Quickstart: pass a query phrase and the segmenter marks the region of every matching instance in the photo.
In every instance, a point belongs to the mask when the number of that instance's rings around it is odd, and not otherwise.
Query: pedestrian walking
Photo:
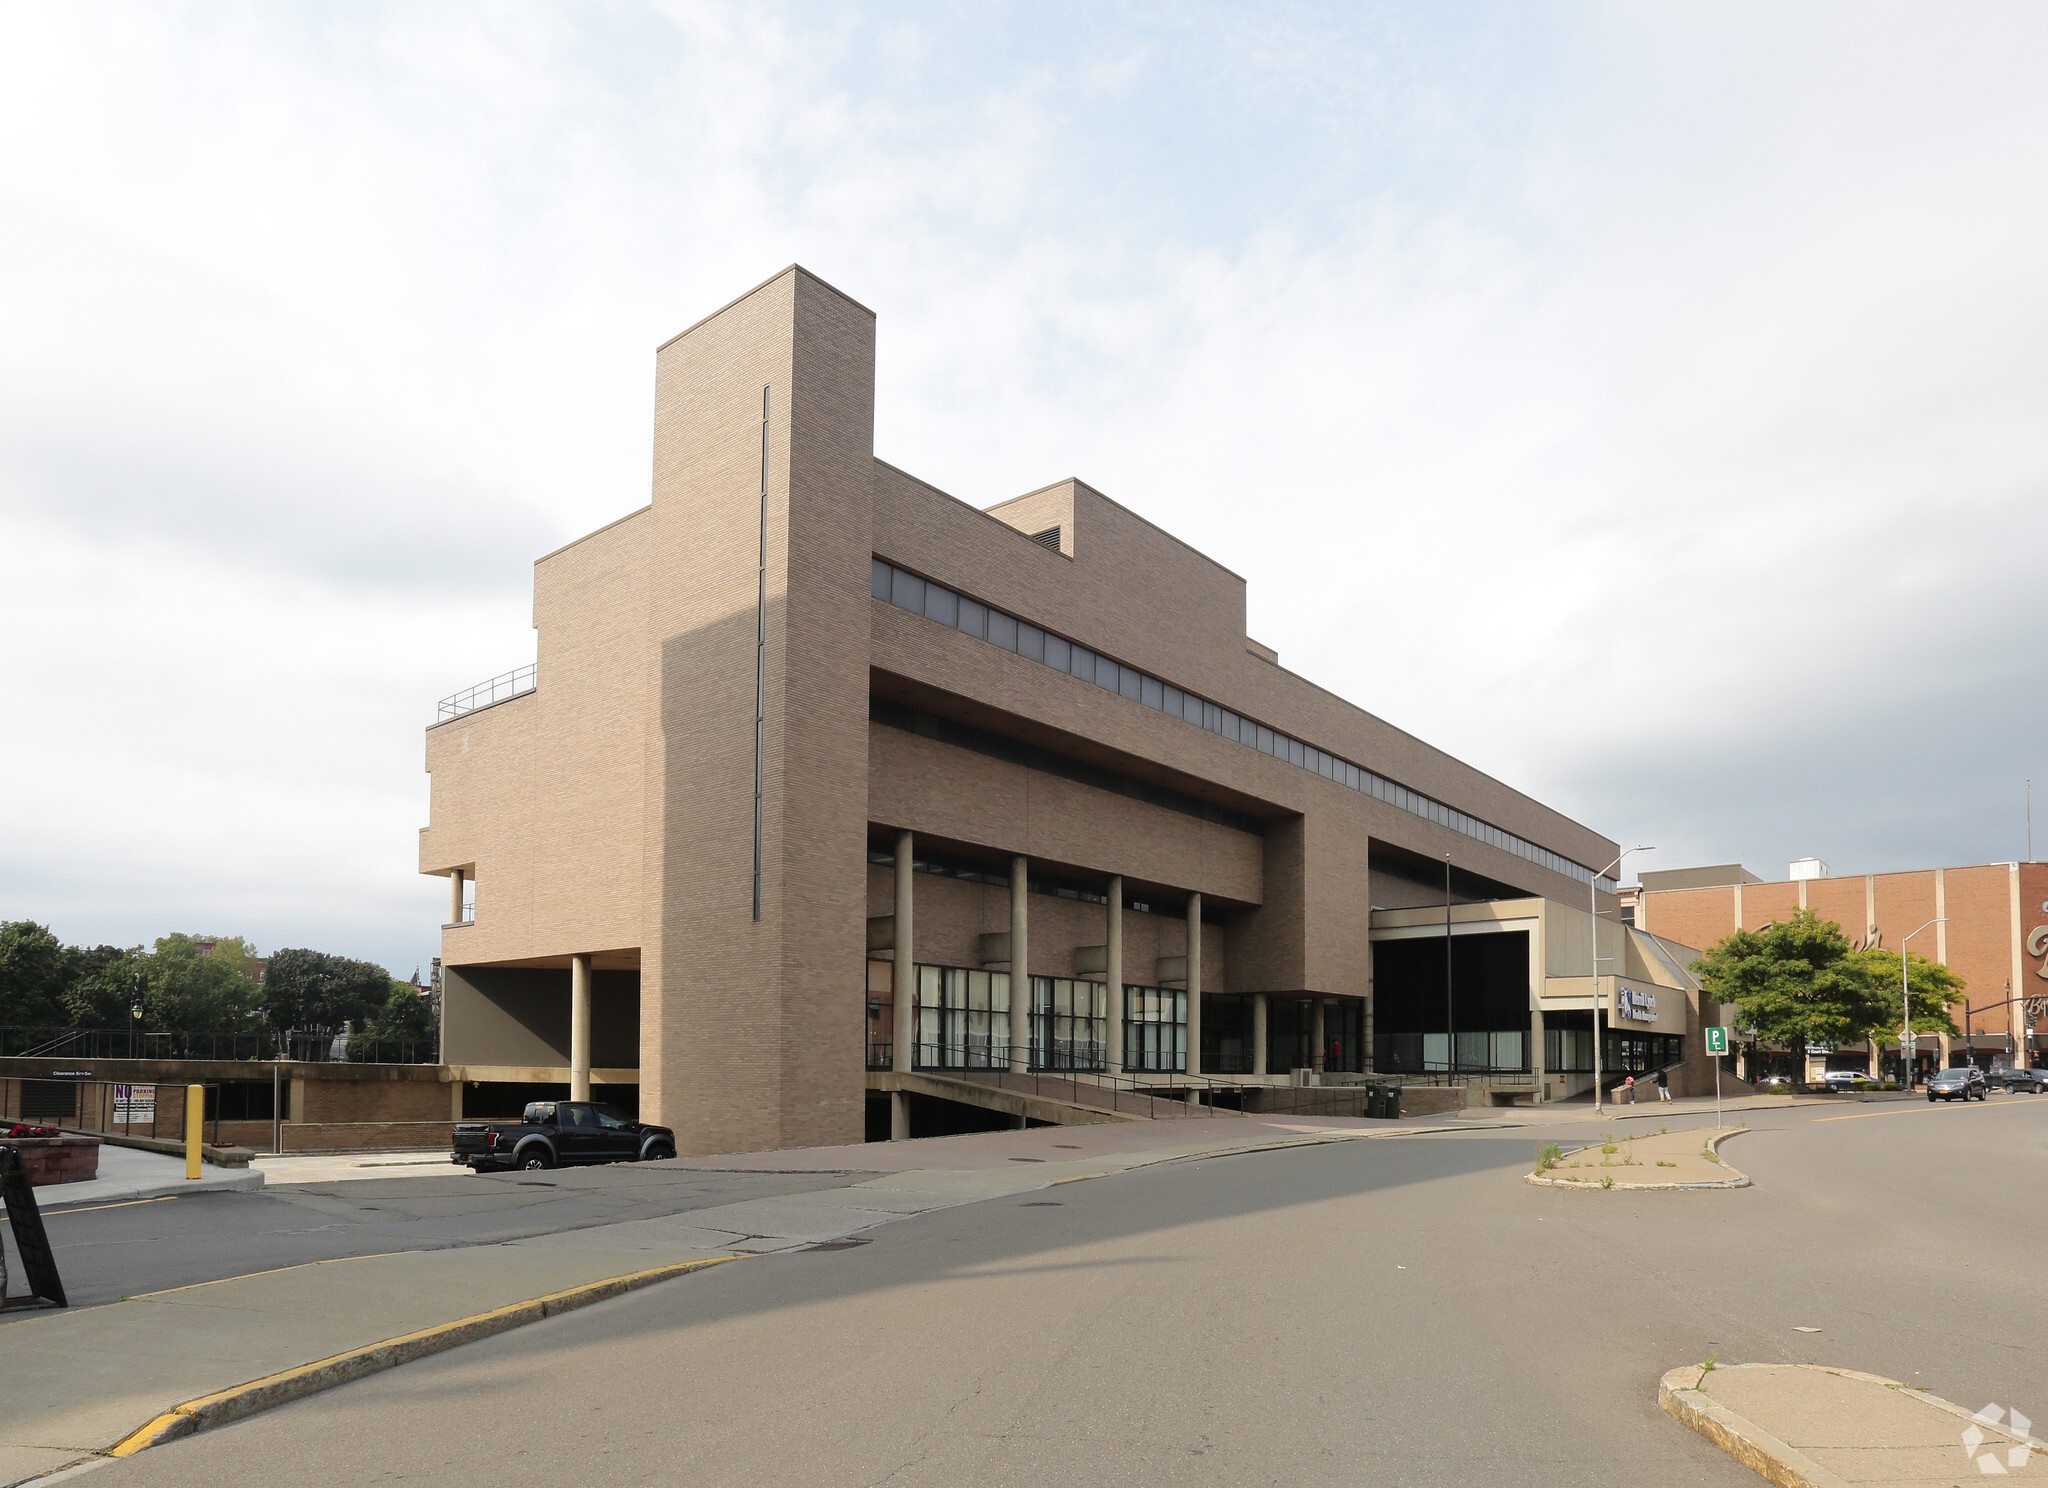
[[[1628,1103],[1632,1105],[1636,1103],[1634,1099],[1635,1077],[1631,1073],[1624,1082],[1627,1093]]]
[[[1669,1087],[1668,1074],[1666,1070],[1660,1069],[1655,1076],[1655,1083],[1657,1087],[1659,1103],[1669,1103],[1672,1099]]]

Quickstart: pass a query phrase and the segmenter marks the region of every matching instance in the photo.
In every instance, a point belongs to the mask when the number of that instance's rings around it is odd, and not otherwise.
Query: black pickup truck
[[[501,1169],[547,1169],[559,1166],[657,1160],[676,1156],[675,1138],[671,1129],[639,1123],[612,1106],[592,1102],[546,1101],[528,1103],[519,1123],[459,1123],[454,1128],[451,1161],[479,1172]]]

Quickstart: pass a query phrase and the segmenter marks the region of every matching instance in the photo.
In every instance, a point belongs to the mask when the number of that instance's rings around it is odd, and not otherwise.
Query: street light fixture
[[[1913,1089],[1913,1061],[1918,1047],[1911,1028],[1908,944],[1913,937],[1937,924],[1948,922],[1949,916],[1933,918],[1904,937],[1900,943],[1902,967],[1902,1016],[1901,1049],[1904,1087],[1908,1093]]]
[[[1653,846],[1639,845],[1625,850],[1605,869],[1594,876],[1589,886],[1589,901],[1593,1050],[1593,1091],[1595,1098],[1594,1108],[1596,1116],[1603,1111],[1601,1044],[1601,1021],[1602,1001],[1599,984],[1597,885],[1601,879],[1616,871],[1627,856],[1635,852],[1656,850]]]

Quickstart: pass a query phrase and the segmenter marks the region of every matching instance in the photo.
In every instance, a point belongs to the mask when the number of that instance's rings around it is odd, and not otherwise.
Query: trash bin
[[[1402,1088],[1399,1084],[1390,1084],[1383,1087],[1384,1099],[1384,1115],[1386,1119],[1397,1119],[1401,1118]]]

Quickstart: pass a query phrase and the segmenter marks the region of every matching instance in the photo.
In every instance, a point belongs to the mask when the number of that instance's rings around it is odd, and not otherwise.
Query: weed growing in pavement
[[[1656,1166],[1674,1168],[1678,1165],[1674,1162],[1659,1160],[1656,1164]]]
[[[1703,1372],[1712,1372],[1718,1367],[1716,1354],[1710,1353],[1699,1366]]]
[[[1605,1154],[1613,1154],[1618,1150],[1611,1133],[1608,1133],[1601,1150]]]
[[[1604,1175],[1601,1181],[1603,1189],[1611,1189],[1615,1183],[1612,1175]]]
[[[1537,1157],[1538,1172],[1546,1172],[1559,1165],[1562,1159],[1562,1152],[1558,1143],[1552,1142],[1539,1145]]]
[[[1703,1149],[1702,1156],[1707,1160],[1718,1164],[1720,1161],[1717,1154],[1711,1149]]]

